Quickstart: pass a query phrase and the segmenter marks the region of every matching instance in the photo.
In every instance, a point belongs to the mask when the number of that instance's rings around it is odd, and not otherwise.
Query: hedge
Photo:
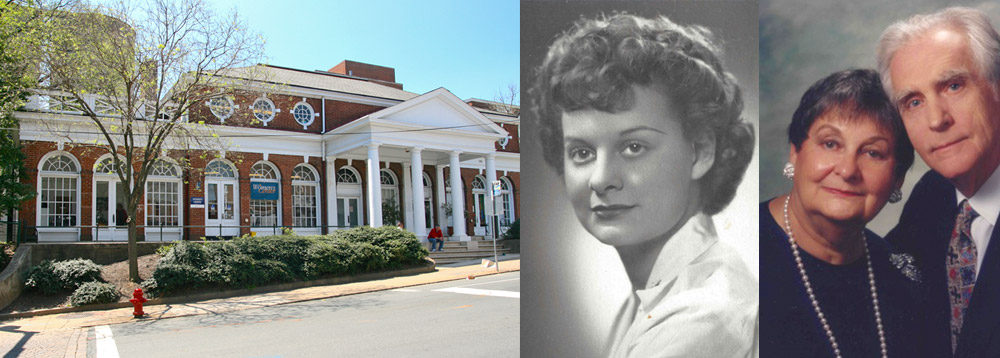
[[[341,275],[397,268],[420,263],[428,253],[412,233],[389,226],[379,228],[363,227],[338,231],[330,235],[305,237],[294,235],[251,237],[246,236],[229,241],[203,243],[179,242],[164,254],[153,274],[153,278],[142,285],[154,294],[160,294],[184,288],[207,286],[242,288],[250,288],[269,283],[311,279],[326,275]]]
[[[30,289],[34,289],[46,294],[51,294],[66,290],[73,290],[88,282],[101,280],[101,267],[88,259],[70,259],[72,260],[57,261],[45,260],[38,265],[31,268],[28,272],[25,286]]]
[[[74,292],[70,298],[70,301],[73,306],[79,306],[89,304],[110,303],[117,302],[121,295],[114,285],[107,283],[92,281],[83,284],[78,288]]]

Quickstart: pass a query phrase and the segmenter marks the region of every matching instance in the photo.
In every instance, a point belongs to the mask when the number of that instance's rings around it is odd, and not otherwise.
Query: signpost
[[[499,272],[499,262],[496,245],[497,245],[497,236],[498,226],[496,220],[496,199],[501,193],[501,180],[494,180],[492,183],[490,213],[491,236],[493,241],[493,247],[495,260],[494,260],[497,272]]]

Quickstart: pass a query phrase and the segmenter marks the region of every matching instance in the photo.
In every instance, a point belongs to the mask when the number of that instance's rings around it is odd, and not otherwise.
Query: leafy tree
[[[202,0],[153,0],[140,6],[125,2],[114,5],[91,7],[80,5],[54,18],[52,29],[40,47],[38,59],[41,88],[67,110],[80,113],[84,119],[60,117],[42,121],[48,134],[61,137],[76,148],[86,147],[113,154],[113,169],[124,189],[123,198],[127,215],[129,272],[132,281],[140,282],[137,263],[137,209],[141,203],[148,175],[158,159],[189,149],[200,149],[203,156],[225,150],[227,143],[204,121],[187,121],[188,110],[221,95],[232,95],[240,88],[260,80],[251,72],[264,50],[261,36],[251,33],[236,12],[220,17]],[[226,75],[245,66],[240,78]],[[188,159],[175,157],[183,166]],[[88,137],[80,133],[97,133]]]

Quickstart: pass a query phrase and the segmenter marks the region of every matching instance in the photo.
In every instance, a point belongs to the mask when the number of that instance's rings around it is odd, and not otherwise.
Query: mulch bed
[[[70,297],[73,292],[66,292],[49,295],[42,294],[26,289],[17,299],[4,309],[0,313],[9,313],[43,309],[50,309],[70,306]],[[132,297],[133,291],[140,285],[129,281],[128,261],[123,261],[102,266],[102,279],[109,283],[113,284],[118,288],[122,295],[118,302],[128,302]],[[150,278],[160,257],[155,254],[138,257],[139,274],[142,279]]]

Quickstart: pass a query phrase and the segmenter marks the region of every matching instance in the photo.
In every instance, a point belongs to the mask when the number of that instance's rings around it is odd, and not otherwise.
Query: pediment
[[[505,131],[479,112],[443,88],[435,90],[370,115],[372,120],[400,123],[412,126],[428,128],[443,128],[451,130],[502,135],[508,135]]]

